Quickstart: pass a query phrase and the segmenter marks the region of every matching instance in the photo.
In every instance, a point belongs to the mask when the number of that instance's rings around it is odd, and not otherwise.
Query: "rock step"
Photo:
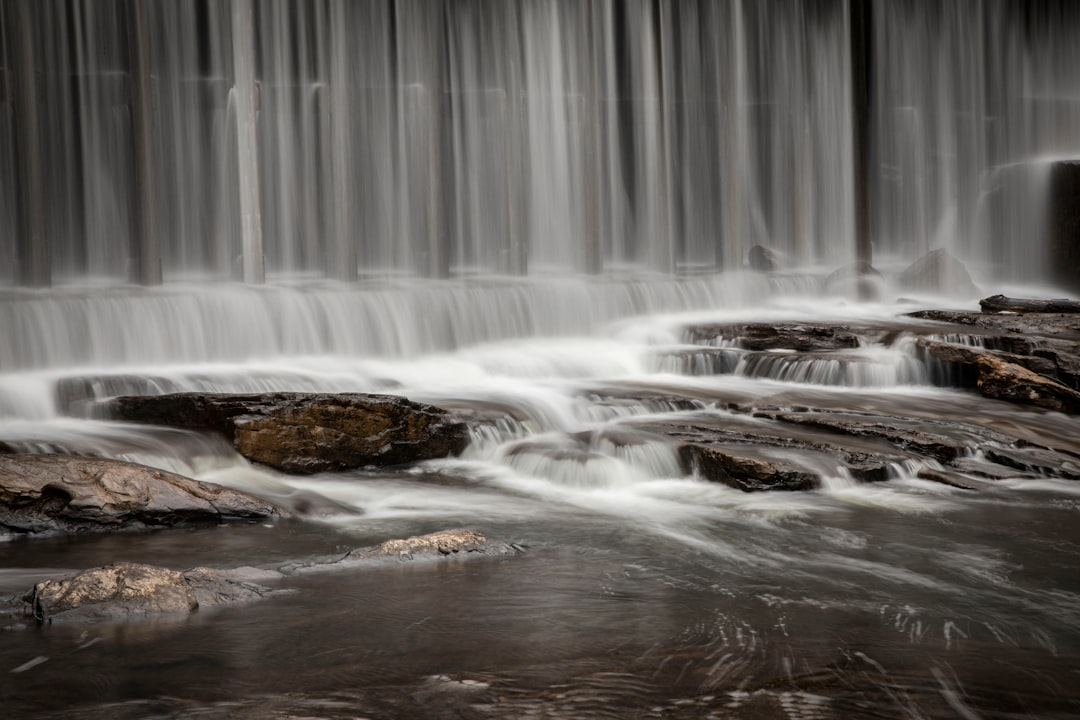
[[[398,465],[459,454],[468,442],[467,427],[440,408],[389,395],[301,393],[280,392],[259,394],[182,393],[154,396],[117,397],[104,403],[105,412],[114,419],[212,431],[223,434],[243,457],[285,472],[299,474],[340,471],[370,466]]]

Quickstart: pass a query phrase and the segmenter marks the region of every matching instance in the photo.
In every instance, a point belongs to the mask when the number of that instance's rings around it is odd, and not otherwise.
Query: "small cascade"
[[[924,367],[907,353],[879,346],[872,346],[850,351],[836,351],[824,353],[799,353],[776,351],[746,354],[734,370],[734,374],[746,377],[768,379],[790,382],[845,387],[886,387],[925,384],[927,375]]]
[[[7,329],[7,341],[0,346],[0,372],[78,366],[104,366],[226,361],[283,356],[347,355],[356,357],[413,356],[486,342],[525,337],[586,335],[618,319],[653,313],[686,311],[703,307],[740,307],[754,288],[769,288],[769,279],[747,275],[735,280],[714,276],[659,278],[540,278],[511,283],[501,280],[409,282],[382,281],[363,286],[346,285],[169,287],[158,290],[123,289],[45,293],[16,293],[0,302],[0,326]]]

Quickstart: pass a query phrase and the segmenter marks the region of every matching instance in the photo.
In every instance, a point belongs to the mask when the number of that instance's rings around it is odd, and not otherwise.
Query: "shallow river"
[[[0,377],[8,414],[0,423],[0,439],[27,450],[84,452],[136,460],[248,490],[287,504],[319,496],[321,511],[297,520],[117,535],[18,539],[0,543],[0,594],[20,593],[42,578],[120,560],[187,568],[279,565],[442,528],[467,527],[524,549],[515,556],[374,564],[371,568],[289,577],[281,585],[293,591],[257,603],[138,623],[46,626],[0,632],[0,703],[5,717],[106,718],[188,717],[463,718],[1072,718],[1080,713],[1080,485],[1053,472],[981,475],[974,491],[917,478],[934,461],[914,455],[885,483],[859,484],[832,469],[828,458],[793,457],[820,475],[822,488],[811,492],[744,493],[681,471],[672,447],[646,437],[656,423],[685,422],[770,432],[769,420],[731,411],[731,406],[832,408],[906,416],[962,440],[973,426],[1051,442],[1061,463],[1076,463],[1080,442],[1076,418],[1022,409],[956,390],[930,387],[902,345],[859,349],[873,371],[829,385],[834,375],[807,372],[796,382],[737,374],[695,374],[663,361],[686,349],[679,330],[691,317],[658,314],[637,318],[602,318],[588,334],[534,339],[484,339],[400,356],[325,354],[165,363],[138,359],[119,368],[90,363],[16,369]],[[458,409],[503,411],[508,420],[474,428],[474,443],[463,456],[410,468],[294,478],[249,466],[219,441],[193,433],[66,416],[52,400],[57,381],[94,374],[154,377],[172,389],[243,391],[278,389],[391,392]],[[898,307],[829,308],[834,317],[903,323]],[[820,317],[823,308],[793,304],[755,313],[759,317]],[[986,463],[973,440],[970,466]],[[711,311],[692,320],[743,317]]]

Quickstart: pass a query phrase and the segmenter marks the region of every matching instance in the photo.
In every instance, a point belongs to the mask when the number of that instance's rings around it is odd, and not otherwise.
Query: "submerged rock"
[[[216,523],[231,519],[259,519],[286,515],[281,508],[264,500],[210,483],[200,482],[169,472],[119,460],[55,455],[17,455],[0,455],[0,530],[18,533],[51,532],[78,532],[168,526],[186,523]]]
[[[310,473],[347,470],[368,466],[398,465],[459,454],[468,442],[466,426],[439,408],[399,397],[383,395],[295,393],[284,392],[248,395],[185,393],[158,396],[118,397],[106,403],[106,411],[116,419],[215,431],[224,435],[245,458],[290,473]]]
[[[38,623],[65,621],[87,622],[143,618],[165,614],[186,614],[203,607],[253,601],[277,592],[247,579],[252,577],[265,578],[274,574],[252,569],[228,571],[198,568],[182,572],[145,564],[118,563],[87,570],[68,576],[40,581],[22,599],[30,605],[33,616]]]

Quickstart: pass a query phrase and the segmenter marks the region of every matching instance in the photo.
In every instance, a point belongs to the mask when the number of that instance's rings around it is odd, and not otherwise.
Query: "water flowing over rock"
[[[104,411],[116,419],[215,431],[224,435],[245,458],[290,473],[311,473],[403,464],[459,454],[467,443],[466,427],[441,409],[390,395],[279,393],[245,395],[182,393],[172,395],[119,397],[107,402]]]
[[[945,295],[963,297],[977,295],[979,291],[963,263],[943,249],[937,249],[929,252],[906,268],[898,278],[899,285],[906,289]]]
[[[149,565],[132,563],[118,563],[111,565],[90,569],[65,577],[40,581],[22,599],[30,605],[33,616],[38,623],[71,621],[88,622],[145,618],[169,614],[186,614],[206,607],[258,600],[274,593],[273,589],[254,583],[251,578],[266,579],[274,574],[253,569],[225,571],[202,567],[182,572]]]
[[[188,523],[215,523],[232,519],[262,519],[284,516],[286,511],[269,502],[210,483],[200,482],[168,472],[118,460],[52,455],[21,455],[0,455],[0,530],[17,533],[56,532],[75,532],[160,527]]]
[[[1080,387],[1080,328],[1073,315],[1065,311],[1074,301],[1016,299],[997,295],[979,301],[985,312],[935,311],[916,312],[912,316],[953,324],[953,328],[915,341],[924,356],[936,362],[937,383],[978,389],[985,396],[1067,412],[1077,412]],[[967,332],[963,326],[976,327],[978,332]]]
[[[817,476],[796,464],[762,454],[758,455],[748,448],[729,449],[713,446],[690,444],[680,448],[680,457],[696,471],[709,480],[726,484],[746,492],[769,490],[809,490],[818,486]]]
[[[687,327],[685,332],[690,342],[706,344],[729,345],[749,350],[784,350],[811,351],[855,348],[859,346],[859,338],[850,328],[842,324],[806,322],[796,323],[704,324]]]
[[[982,356],[977,360],[978,374],[977,386],[983,395],[997,399],[1008,400],[1073,414],[1080,412],[1080,393],[1056,381],[1038,374],[1019,365],[989,356]]]
[[[760,245],[755,245],[748,251],[748,263],[752,269],[761,272],[771,272],[780,268],[782,264],[782,259],[780,254],[776,250]]]
[[[827,276],[824,282],[825,291],[830,294],[835,294],[867,300],[875,300],[881,298],[883,294],[884,278],[881,273],[868,262],[860,261],[838,268]]]

